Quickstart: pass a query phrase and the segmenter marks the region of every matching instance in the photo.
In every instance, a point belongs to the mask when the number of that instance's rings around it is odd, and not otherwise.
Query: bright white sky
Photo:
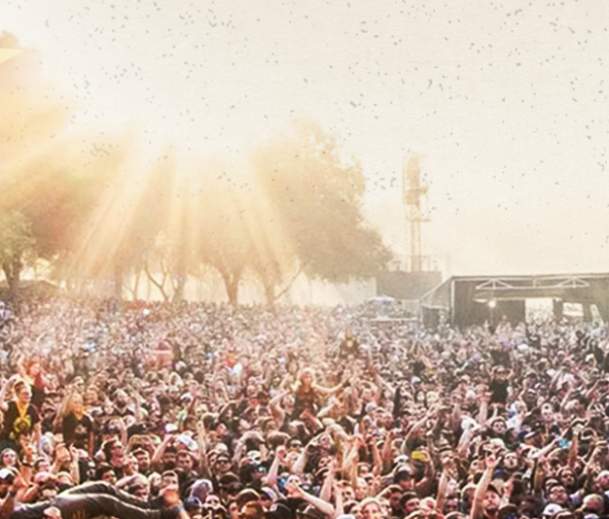
[[[345,150],[360,159],[368,179],[367,212],[396,250],[405,247],[400,178],[408,153],[419,152],[430,188],[431,223],[424,230],[425,246],[453,274],[609,271],[609,2],[602,0],[523,1],[441,0],[217,0],[97,0],[91,3],[80,0],[3,0],[0,4],[0,28],[14,33],[25,46],[42,50],[50,77],[78,99],[80,108],[74,125],[114,128],[127,124],[141,127],[153,146],[165,141],[210,154],[240,154],[264,138],[282,132],[293,118],[312,118],[338,137]]]

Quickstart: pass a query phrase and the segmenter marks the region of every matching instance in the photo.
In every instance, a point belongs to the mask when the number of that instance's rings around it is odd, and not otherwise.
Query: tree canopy
[[[69,135],[65,132],[69,110],[63,98],[41,80],[36,54],[27,54],[0,65],[0,192],[0,258],[4,275],[14,294],[24,267],[44,259],[56,277],[73,288],[95,279],[112,280],[115,295],[122,298],[127,280],[135,279],[135,286],[128,285],[136,298],[139,279],[144,276],[166,300],[183,298],[186,279],[212,267],[224,283],[228,300],[237,304],[240,284],[245,275],[258,279],[270,304],[282,296],[301,272],[315,279],[340,282],[373,276],[391,257],[378,232],[367,224],[361,208],[366,183],[360,165],[344,156],[332,137],[313,124],[296,124],[291,132],[259,147],[251,156],[240,157],[240,167],[228,168],[220,163],[192,160],[187,164],[180,163],[172,147],[159,151],[157,160],[137,161],[139,137],[131,134],[116,136]]]

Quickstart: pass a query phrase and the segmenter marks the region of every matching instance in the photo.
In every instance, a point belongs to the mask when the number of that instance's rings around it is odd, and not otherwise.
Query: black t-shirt
[[[533,333],[528,336],[529,341],[529,345],[534,349],[539,349],[541,344],[541,337],[536,333]]]
[[[414,360],[416,361],[411,362],[410,367],[415,377],[421,378],[423,375],[426,368],[425,364],[423,361],[419,360]]]
[[[490,355],[492,359],[494,365],[501,365],[509,368],[511,364],[509,351],[501,348],[490,349]]]
[[[89,415],[85,414],[79,419],[74,413],[70,413],[62,419],[62,431],[64,440],[67,445],[73,445],[80,449],[88,450],[88,440],[90,432],[93,430],[93,423]]]
[[[501,380],[493,379],[489,385],[491,392],[491,403],[498,403],[505,404],[507,400],[508,396],[508,392],[509,382],[506,380]]]
[[[310,386],[307,390],[302,386],[297,389],[295,396],[294,413],[294,417],[297,418],[306,410],[310,411],[312,414],[316,414],[318,406],[317,403],[317,395],[314,389]]]
[[[358,341],[354,338],[350,337],[351,338],[346,338],[341,342],[339,350],[342,357],[355,356],[359,356],[359,345]]]
[[[8,409],[5,414],[4,421],[3,437],[6,439],[16,440],[20,434],[33,432],[34,426],[40,421],[39,415],[34,405],[30,404],[27,407],[23,416],[20,415],[17,405],[13,400],[8,405]]]
[[[46,394],[45,391],[44,386],[40,386],[35,383],[31,386],[32,394],[32,402],[39,410],[44,402]]]

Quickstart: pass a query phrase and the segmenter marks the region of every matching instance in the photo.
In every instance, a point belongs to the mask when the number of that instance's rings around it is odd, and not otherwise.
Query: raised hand
[[[497,466],[499,463],[500,459],[497,455],[493,453],[489,453],[485,458],[485,467],[488,469],[494,470]]]

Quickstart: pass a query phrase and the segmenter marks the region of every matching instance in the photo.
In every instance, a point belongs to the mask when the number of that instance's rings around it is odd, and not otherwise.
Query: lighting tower
[[[430,219],[423,217],[422,206],[422,201],[427,192],[427,186],[422,183],[420,171],[420,161],[418,156],[414,155],[409,159],[403,176],[404,201],[406,209],[406,215],[407,227],[409,235],[410,251],[410,271],[415,272],[419,272],[423,271],[422,239],[421,234],[421,224]]]

